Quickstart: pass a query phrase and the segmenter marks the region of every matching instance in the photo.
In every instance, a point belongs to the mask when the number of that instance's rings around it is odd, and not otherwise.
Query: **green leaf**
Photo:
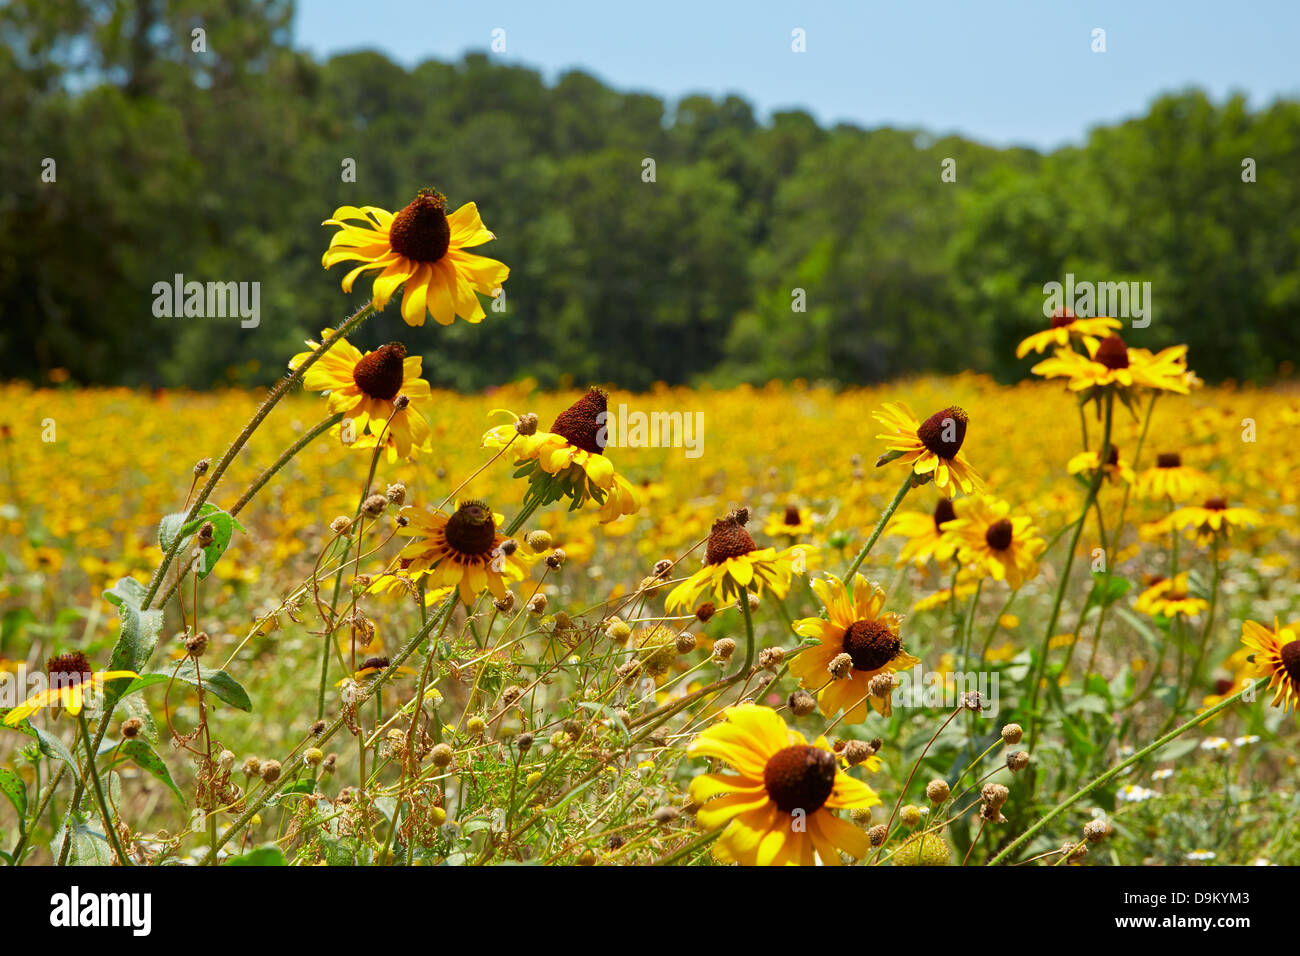
[[[245,532],[244,528],[237,519],[212,503],[208,502],[201,506],[194,518],[186,521],[187,512],[180,512],[167,515],[160,522],[158,532],[159,542],[164,551],[169,550],[178,537],[183,538],[180,550],[184,551],[193,537],[205,523],[210,522],[214,528],[212,542],[204,548],[203,553],[194,565],[195,572],[200,579],[205,579],[224,553],[235,531]]]
[[[1093,572],[1094,584],[1092,598],[1093,602],[1103,606],[1109,606],[1129,592],[1133,585],[1133,581],[1113,573],[1108,576],[1105,572]]]
[[[70,857],[73,865],[86,866],[111,866],[114,862],[112,849],[104,836],[99,832],[81,824],[73,826],[73,841]]]
[[[25,782],[13,771],[6,768],[0,768],[0,793],[4,794],[17,810],[20,823],[25,819],[27,808],[27,799]]]
[[[34,726],[25,718],[12,728],[36,739],[41,753],[49,758],[63,761],[70,767],[75,778],[81,780],[77,762],[67,748],[60,739],[44,730]],[[0,708],[0,723],[8,712],[12,708]]]
[[[123,691],[121,696],[132,694],[151,686],[174,680],[199,687],[200,677],[205,692],[242,711],[251,712],[252,708],[251,700],[246,691],[233,677],[221,670],[197,670],[195,661],[188,657],[175,672],[147,672],[134,679]]]
[[[240,855],[229,858],[221,865],[228,866],[288,866],[287,861],[281,849],[273,843],[265,846],[259,847]]]
[[[161,610],[140,610],[145,594],[144,586],[132,578],[123,578],[111,589],[105,591],[103,597],[117,607],[121,621],[119,638],[110,657],[109,670],[141,671],[153,653],[162,630],[163,614]],[[106,682],[104,694],[104,708],[111,709],[128,685],[125,678]]]
[[[176,796],[181,801],[182,805],[186,805],[186,800],[184,795],[174,782],[166,765],[148,743],[139,739],[125,741],[119,752],[165,784]]]

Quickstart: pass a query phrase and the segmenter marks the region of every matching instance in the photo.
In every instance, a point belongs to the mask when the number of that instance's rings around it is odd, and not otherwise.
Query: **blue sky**
[[[593,74],[617,89],[651,92],[670,100],[695,92],[743,95],[763,117],[776,108],[803,107],[825,123],[848,121],[864,126],[895,125],[958,133],[995,145],[1028,145],[1046,149],[1082,139],[1089,127],[1141,114],[1157,94],[1197,85],[1218,99],[1233,91],[1245,92],[1254,108],[1281,96],[1300,96],[1295,47],[1300,37],[1300,0],[1130,0],[1086,3],[1057,0],[856,0],[734,0],[365,0],[298,0],[294,42],[321,57],[350,50],[377,49],[408,66],[429,58],[451,60],[470,50],[489,52],[494,28],[505,29],[506,52],[494,57],[539,69],[548,80],[573,67]],[[805,30],[807,52],[792,53],[792,29]],[[1093,28],[1105,29],[1106,53],[1091,51]]]

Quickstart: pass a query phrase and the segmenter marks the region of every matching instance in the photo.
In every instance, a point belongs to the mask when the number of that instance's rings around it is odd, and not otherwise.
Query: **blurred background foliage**
[[[1159,98],[1144,117],[1092,131],[1083,145],[1045,154],[898,129],[825,128],[799,110],[760,120],[742,98],[689,97],[672,104],[646,94],[617,92],[579,71],[548,85],[537,72],[477,55],[405,68],[369,51],[320,62],[293,48],[288,0],[12,0],[0,10],[0,107],[5,133],[0,180],[0,376],[112,384],[197,386],[264,381],[302,342],[364,302],[368,280],[347,298],[319,263],[330,233],[318,223],[344,202],[400,208],[425,184],[445,190],[453,206],[473,199],[499,240],[481,250],[510,264],[506,311],[481,324],[413,334],[393,309],[367,329],[363,346],[398,337],[425,354],[427,379],[467,390],[530,375],[545,385],[602,381],[637,390],[657,382],[722,384],[799,377],[850,384],[970,368],[1015,380],[1030,363],[1013,360],[1014,342],[1043,323],[1043,284],[1073,272],[1080,281],[1151,281],[1154,320],[1132,345],[1190,344],[1193,367],[1208,380],[1275,377],[1300,350],[1300,102],[1280,101],[1252,111],[1240,97],[1216,104],[1195,90]],[[152,285],[178,273],[188,280],[261,282],[261,326],[243,330],[236,319],[154,317]],[[1243,158],[1255,159],[1259,181],[1242,183]],[[206,30],[206,52],[191,52],[191,30]],[[956,183],[941,182],[943,159],[956,159]],[[57,182],[41,182],[44,158],[57,161]],[[806,290],[806,312],[791,311],[793,289]],[[356,160],[356,183],[342,181],[343,159]],[[656,182],[642,182],[643,159],[655,159]]]

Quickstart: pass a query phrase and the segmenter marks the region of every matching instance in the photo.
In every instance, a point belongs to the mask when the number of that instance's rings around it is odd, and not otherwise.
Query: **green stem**
[[[329,416],[302,436],[285,450],[274,464],[268,467],[246,491],[229,511],[232,516],[238,514],[242,509],[269,481],[285,465],[315,439],[342,420],[344,413],[340,412]]]
[[[1254,689],[1263,680],[1255,680],[1238,692],[1154,741],[1146,747],[1093,780],[1064,801],[1056,806],[1006,847],[987,864],[996,865],[1004,861],[1016,850],[1027,842],[1046,825],[1093,790],[1113,779],[1128,768],[1190,729],[1202,723],[1241,698],[1249,691],[1253,693]]]
[[[899,506],[911,487],[913,473],[909,472],[896,493],[893,499],[879,518],[870,536],[848,568],[843,579],[848,582],[861,565],[882,533],[886,525]]]
[[[734,676],[748,675],[752,666],[755,653],[755,637],[751,611],[749,606],[748,591],[741,593],[739,601],[745,621],[747,638],[746,655],[743,667]]]
[[[92,748],[91,738],[83,709],[77,716],[81,732],[81,737],[86,746],[87,760],[87,773],[92,783],[92,788],[102,816],[106,837],[117,855],[122,866],[132,866],[131,862],[122,846],[105,799],[96,764],[95,752]],[[70,842],[69,835],[65,832],[65,844]]]

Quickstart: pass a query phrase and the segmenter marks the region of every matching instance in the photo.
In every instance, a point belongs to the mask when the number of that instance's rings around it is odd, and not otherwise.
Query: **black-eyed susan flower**
[[[345,340],[339,340],[308,369],[304,377],[304,387],[327,393],[331,412],[341,412],[350,423],[345,433],[342,425],[335,428],[335,433],[352,435],[351,448],[375,448],[382,436],[390,462],[429,450],[431,431],[426,415],[433,409],[429,383],[421,378],[422,357],[408,356],[401,343],[391,343],[374,351],[363,353]],[[320,343],[308,339],[312,351],[297,354],[289,362],[289,369],[296,369],[320,347]],[[327,328],[321,332],[322,341],[330,336],[334,330]],[[404,395],[409,401],[399,409],[397,399]]]
[[[4,719],[4,725],[14,727],[41,708],[60,706],[73,715],[79,715],[89,700],[101,694],[107,681],[138,676],[134,671],[124,670],[93,672],[84,652],[77,651],[51,657],[47,662],[47,685],[10,710]]]
[[[325,269],[344,261],[361,262],[343,278],[342,289],[349,293],[356,278],[364,271],[380,270],[373,283],[373,306],[382,310],[400,286],[405,285],[401,306],[402,319],[410,326],[423,326],[427,312],[441,325],[451,325],[457,316],[475,324],[486,316],[476,293],[495,296],[510,273],[508,267],[499,261],[465,251],[496,238],[483,224],[475,203],[468,203],[448,215],[445,196],[427,188],[396,214],[375,206],[341,206],[322,224],[339,227],[321,261]]]
[[[1221,537],[1227,538],[1234,529],[1256,527],[1266,522],[1263,515],[1251,509],[1229,506],[1224,498],[1216,496],[1208,499],[1201,506],[1185,506],[1174,511],[1165,520],[1173,527],[1187,529],[1187,537],[1203,545],[1208,544]]]
[[[931,514],[920,512],[906,512],[896,514],[885,529],[885,535],[901,535],[907,538],[897,560],[899,565],[912,561],[919,567],[932,557],[942,564],[952,558],[956,546],[953,538],[943,536],[943,526],[955,519],[956,515],[951,498],[940,498]]]
[[[852,593],[841,579],[831,576],[814,580],[812,585],[828,616],[802,619],[794,622],[795,633],[818,640],[818,644],[804,649],[790,660],[789,669],[805,689],[818,690],[818,703],[823,714],[829,716],[844,710],[846,723],[859,723],[866,719],[868,703],[879,713],[889,715],[892,711],[890,697],[869,696],[868,687],[876,675],[908,670],[921,661],[905,652],[899,632],[901,620],[897,615],[883,610],[886,597],[882,590],[857,573],[852,580]],[[852,663],[841,677],[832,677],[831,664],[842,655],[847,655]]]
[[[666,599],[666,607],[671,612],[693,607],[702,594],[711,591],[719,602],[729,602],[747,592],[761,593],[764,587],[770,588],[778,597],[784,597],[792,575],[793,554],[789,549],[778,553],[773,547],[759,549],[744,526],[748,518],[748,510],[742,509],[714,521],[707,540],[704,566],[676,586]]]
[[[1189,575],[1185,571],[1170,578],[1157,577],[1135,600],[1135,610],[1153,617],[1160,616],[1171,620],[1178,616],[1193,617],[1208,608],[1209,602],[1203,598],[1194,596],[1189,593]]]
[[[1176,452],[1158,453],[1155,466],[1143,471],[1137,478],[1135,489],[1139,497],[1149,500],[1169,500],[1175,502],[1183,502],[1204,493],[1213,485],[1208,475],[1196,468],[1184,465],[1180,454]]]
[[[1085,342],[1088,355],[1082,355],[1070,349],[1058,349],[1053,356],[1034,365],[1031,370],[1035,374],[1049,378],[1062,377],[1068,379],[1068,389],[1080,393],[1085,400],[1096,396],[1104,389],[1113,387],[1122,401],[1131,406],[1135,390],[1142,389],[1188,394],[1189,389],[1186,376],[1186,346],[1172,346],[1155,355],[1146,349],[1129,348],[1119,335],[1113,333],[1100,341]]]
[[[1123,459],[1115,445],[1111,444],[1104,471],[1105,477],[1109,482],[1130,485],[1135,481],[1135,473],[1130,463]],[[1067,472],[1072,475],[1080,475],[1090,481],[1096,471],[1099,453],[1095,451],[1085,451],[1074,456],[1067,462]]]
[[[1269,678],[1268,689],[1274,690],[1273,706],[1280,706],[1284,709],[1300,709],[1300,640],[1295,629],[1291,627],[1281,628],[1275,618],[1273,629],[1250,620],[1243,623],[1242,642],[1252,653],[1252,663],[1255,669],[1255,676]]]
[[[793,537],[809,534],[813,531],[812,514],[811,509],[793,504],[788,504],[782,512],[770,514],[764,526],[764,533],[770,537],[788,536]]]
[[[621,516],[635,514],[639,509],[638,495],[630,482],[616,471],[613,462],[605,455],[607,396],[603,390],[592,388],[583,397],[557,416],[550,431],[537,430],[523,435],[517,426],[519,421],[491,429],[482,437],[484,447],[501,448],[508,445],[518,467],[516,475],[530,477],[530,495],[536,495],[543,506],[566,496],[576,509],[592,499],[600,505],[600,521],[609,522]]]
[[[936,412],[923,422],[919,422],[905,403],[884,403],[883,411],[873,412],[873,417],[888,430],[876,437],[887,442],[886,460],[897,460],[910,466],[914,475],[933,478],[936,487],[943,493],[954,487],[966,493],[983,490],[983,480],[961,452],[970,419],[964,409],[954,406]]]
[[[1072,336],[1078,338],[1088,347],[1092,346],[1115,330],[1122,327],[1122,323],[1111,317],[1084,318],[1076,316],[1069,310],[1059,309],[1050,317],[1048,329],[1030,335],[1019,343],[1015,357],[1022,358],[1030,352],[1041,353],[1050,347],[1063,348],[1069,346]]]
[[[956,546],[960,560],[1000,581],[1005,580],[1014,590],[1038,574],[1037,557],[1045,547],[1045,541],[1039,537],[1030,517],[1023,515],[1011,515],[1008,502],[986,497],[959,500],[956,505],[957,518],[944,525],[944,534],[949,536]]]
[[[362,682],[374,677],[383,672],[389,667],[391,662],[389,658],[382,656],[372,656],[364,660],[353,674],[353,679]],[[394,672],[397,675],[415,676],[418,672],[412,668],[403,665],[396,668]]]
[[[407,569],[409,574],[428,573],[428,581],[435,587],[457,586],[462,601],[469,605],[487,589],[498,599],[505,597],[508,581],[523,579],[525,570],[518,557],[517,549],[502,548],[505,537],[496,530],[503,522],[502,515],[494,514],[482,501],[470,500],[456,505],[452,514],[415,507],[403,508],[401,513],[409,522],[396,533],[414,539],[400,551],[400,559],[411,561]]]
[[[764,706],[744,705],[728,708],[720,721],[700,734],[688,749],[693,756],[717,758],[730,766],[734,773],[708,773],[697,776],[690,786],[691,799],[702,805],[696,817],[709,830],[726,825],[712,849],[718,861],[757,865],[841,865],[840,852],[861,860],[872,848],[864,830],[834,815],[833,809],[867,809],[882,802],[873,789],[844,772],[824,736],[810,745],[802,735],[788,728],[778,713]]]

